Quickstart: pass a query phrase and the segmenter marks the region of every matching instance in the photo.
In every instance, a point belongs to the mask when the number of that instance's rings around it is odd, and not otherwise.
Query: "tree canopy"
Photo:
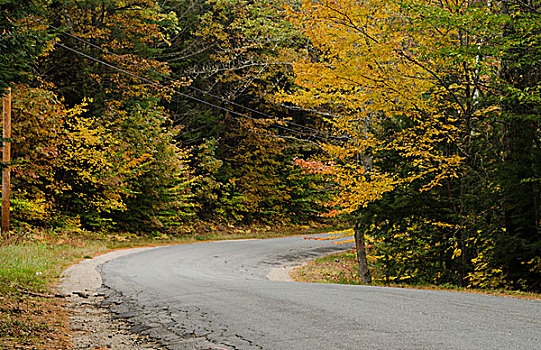
[[[329,203],[333,213],[349,212],[358,215],[358,228],[376,241],[374,263],[383,265],[382,279],[497,287],[512,285],[519,288],[539,289],[540,256],[539,207],[539,67],[540,41],[538,3],[500,2],[482,2],[438,3],[413,0],[366,3],[345,0],[341,1],[303,1],[301,6],[290,8],[291,20],[313,45],[297,59],[294,67],[296,88],[282,90],[280,100],[308,108],[315,108],[332,115],[326,120],[337,133],[348,138],[344,143],[325,142],[326,162],[312,163],[308,167],[315,171],[331,173],[338,185],[336,197]]]
[[[540,2],[532,0],[441,2],[410,0],[363,2],[348,0],[270,0],[252,1],[58,0],[45,2],[0,0],[0,89],[14,88],[13,189],[13,218],[18,229],[44,228],[69,231],[130,232],[153,235],[192,232],[196,226],[304,225],[316,221],[349,219],[355,229],[344,234],[355,238],[364,276],[379,282],[429,283],[541,291],[541,221],[540,86],[541,39]]]

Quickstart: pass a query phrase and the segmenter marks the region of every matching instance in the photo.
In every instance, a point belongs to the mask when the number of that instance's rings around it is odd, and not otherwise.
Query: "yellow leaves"
[[[305,237],[305,239],[323,240],[326,241],[335,241],[339,243],[347,243],[345,242],[350,240],[349,239],[353,237],[354,233],[354,229],[345,229],[347,230],[342,230],[329,232],[315,237],[311,236],[312,237]]]
[[[297,11],[290,9],[292,20],[311,40],[320,51],[318,59],[299,58],[295,63],[296,83],[300,88],[298,92],[299,101],[309,103],[313,101],[337,103],[354,110],[363,102],[369,101],[376,105],[382,98],[388,99],[381,94],[381,89],[393,94],[399,93],[410,86],[418,86],[418,81],[409,78],[408,85],[404,83],[404,76],[419,74],[413,65],[396,66],[401,57],[396,57],[396,51],[400,49],[406,39],[402,32],[390,28],[400,20],[395,14],[399,12],[396,3],[389,1],[379,1],[376,6],[361,6],[356,1],[342,0],[333,2],[304,1],[301,9]],[[304,94],[312,93],[311,99]]]
[[[152,154],[146,153],[136,157],[130,152],[126,152],[119,156],[117,152],[122,148],[122,141],[114,136],[106,127],[98,123],[97,119],[84,113],[86,105],[91,101],[86,100],[81,104],[75,106],[66,113],[65,123],[66,137],[57,160],[59,166],[66,174],[70,174],[70,187],[76,186],[74,195],[80,198],[86,208],[97,213],[110,212],[114,210],[122,210],[126,208],[123,197],[127,195],[125,183],[130,177],[137,174],[136,169],[152,158]]]
[[[334,172],[332,178],[337,184],[338,193],[334,196],[334,200],[328,205],[340,208],[329,212],[327,216],[334,216],[345,213],[350,213],[354,212],[360,208],[365,207],[370,203],[381,198],[385,193],[393,190],[400,182],[387,174],[380,174],[374,173],[370,174],[370,178],[365,174],[365,170],[361,168],[345,167],[337,167]]]
[[[473,62],[463,61],[466,67],[449,64],[454,59],[430,51],[456,45],[458,39],[452,29],[419,27],[413,26],[420,13],[411,13],[412,18],[406,18],[396,2],[384,0],[367,4],[352,0],[319,1],[304,0],[299,8],[287,8],[291,21],[314,44],[310,52],[299,52],[293,63],[296,87],[291,91],[283,91],[275,98],[280,101],[310,108],[322,108],[335,116],[325,119],[338,135],[347,135],[349,141],[324,143],[320,145],[334,164],[331,175],[338,191],[330,205],[329,215],[354,212],[382,198],[385,194],[408,186],[416,191],[428,192],[461,176],[463,171],[464,153],[460,148],[464,139],[464,111],[460,98],[473,87],[472,82],[460,76]],[[490,106],[475,113],[475,117],[499,113],[497,107]],[[432,230],[452,229],[445,223],[430,223]],[[462,250],[455,247],[451,254],[453,259],[463,256]],[[402,232],[405,236],[398,239],[407,239],[407,232]]]
[[[540,273],[541,271],[541,257],[537,256],[526,262],[522,262],[521,264],[530,266],[529,267],[529,271],[533,273]]]
[[[474,115],[479,116],[487,116],[495,114],[499,114],[501,111],[501,107],[497,105],[493,105],[486,108],[475,111]]]
[[[462,249],[458,248],[454,249],[451,259],[454,259],[461,256],[462,254]]]

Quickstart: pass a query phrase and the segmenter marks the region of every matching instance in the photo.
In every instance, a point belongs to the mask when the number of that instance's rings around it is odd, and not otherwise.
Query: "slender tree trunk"
[[[356,224],[354,231],[356,252],[359,269],[359,272],[362,284],[371,284],[372,280],[371,279],[371,275],[369,270],[368,265],[366,254],[366,246],[364,238],[364,233],[361,228],[359,224]]]
[[[356,224],[354,230],[355,243],[357,259],[359,268],[359,272],[362,284],[371,284],[371,277],[366,256],[366,246],[364,238],[364,231],[362,228],[359,220]],[[356,162],[360,161],[364,169],[364,174],[369,182],[373,171],[373,158],[371,152],[367,151]],[[367,118],[363,122],[363,128],[364,136],[368,138],[368,130],[372,123],[372,116],[370,113]]]

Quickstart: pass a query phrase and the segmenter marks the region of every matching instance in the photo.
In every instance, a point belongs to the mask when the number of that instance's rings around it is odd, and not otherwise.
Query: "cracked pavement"
[[[541,303],[536,301],[452,292],[373,287],[269,281],[267,277],[272,268],[295,265],[302,261],[341,250],[345,247],[322,241],[304,240],[301,236],[264,240],[225,241],[161,247],[142,251],[106,262],[101,267],[103,282],[104,303],[119,318],[128,321],[133,332],[151,337],[170,350],[199,349],[358,349],[536,349],[541,342]]]

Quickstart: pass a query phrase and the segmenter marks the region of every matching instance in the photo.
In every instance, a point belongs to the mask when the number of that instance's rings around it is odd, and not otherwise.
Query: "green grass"
[[[88,254],[94,254],[106,250],[105,246],[101,244],[87,244],[79,247],[67,244],[59,245],[50,245],[43,243],[27,243],[0,247],[0,291],[7,286],[20,289],[26,289],[38,292],[44,291],[60,274],[67,265],[78,259],[83,257]]]
[[[89,242],[82,244],[52,244],[28,241],[28,242],[0,246],[0,349],[27,348],[50,349],[68,348],[65,333],[66,325],[62,318],[65,313],[58,298],[51,298],[51,286],[56,283],[62,271],[70,264],[80,259],[86,255],[94,255],[107,249],[106,244]]]

